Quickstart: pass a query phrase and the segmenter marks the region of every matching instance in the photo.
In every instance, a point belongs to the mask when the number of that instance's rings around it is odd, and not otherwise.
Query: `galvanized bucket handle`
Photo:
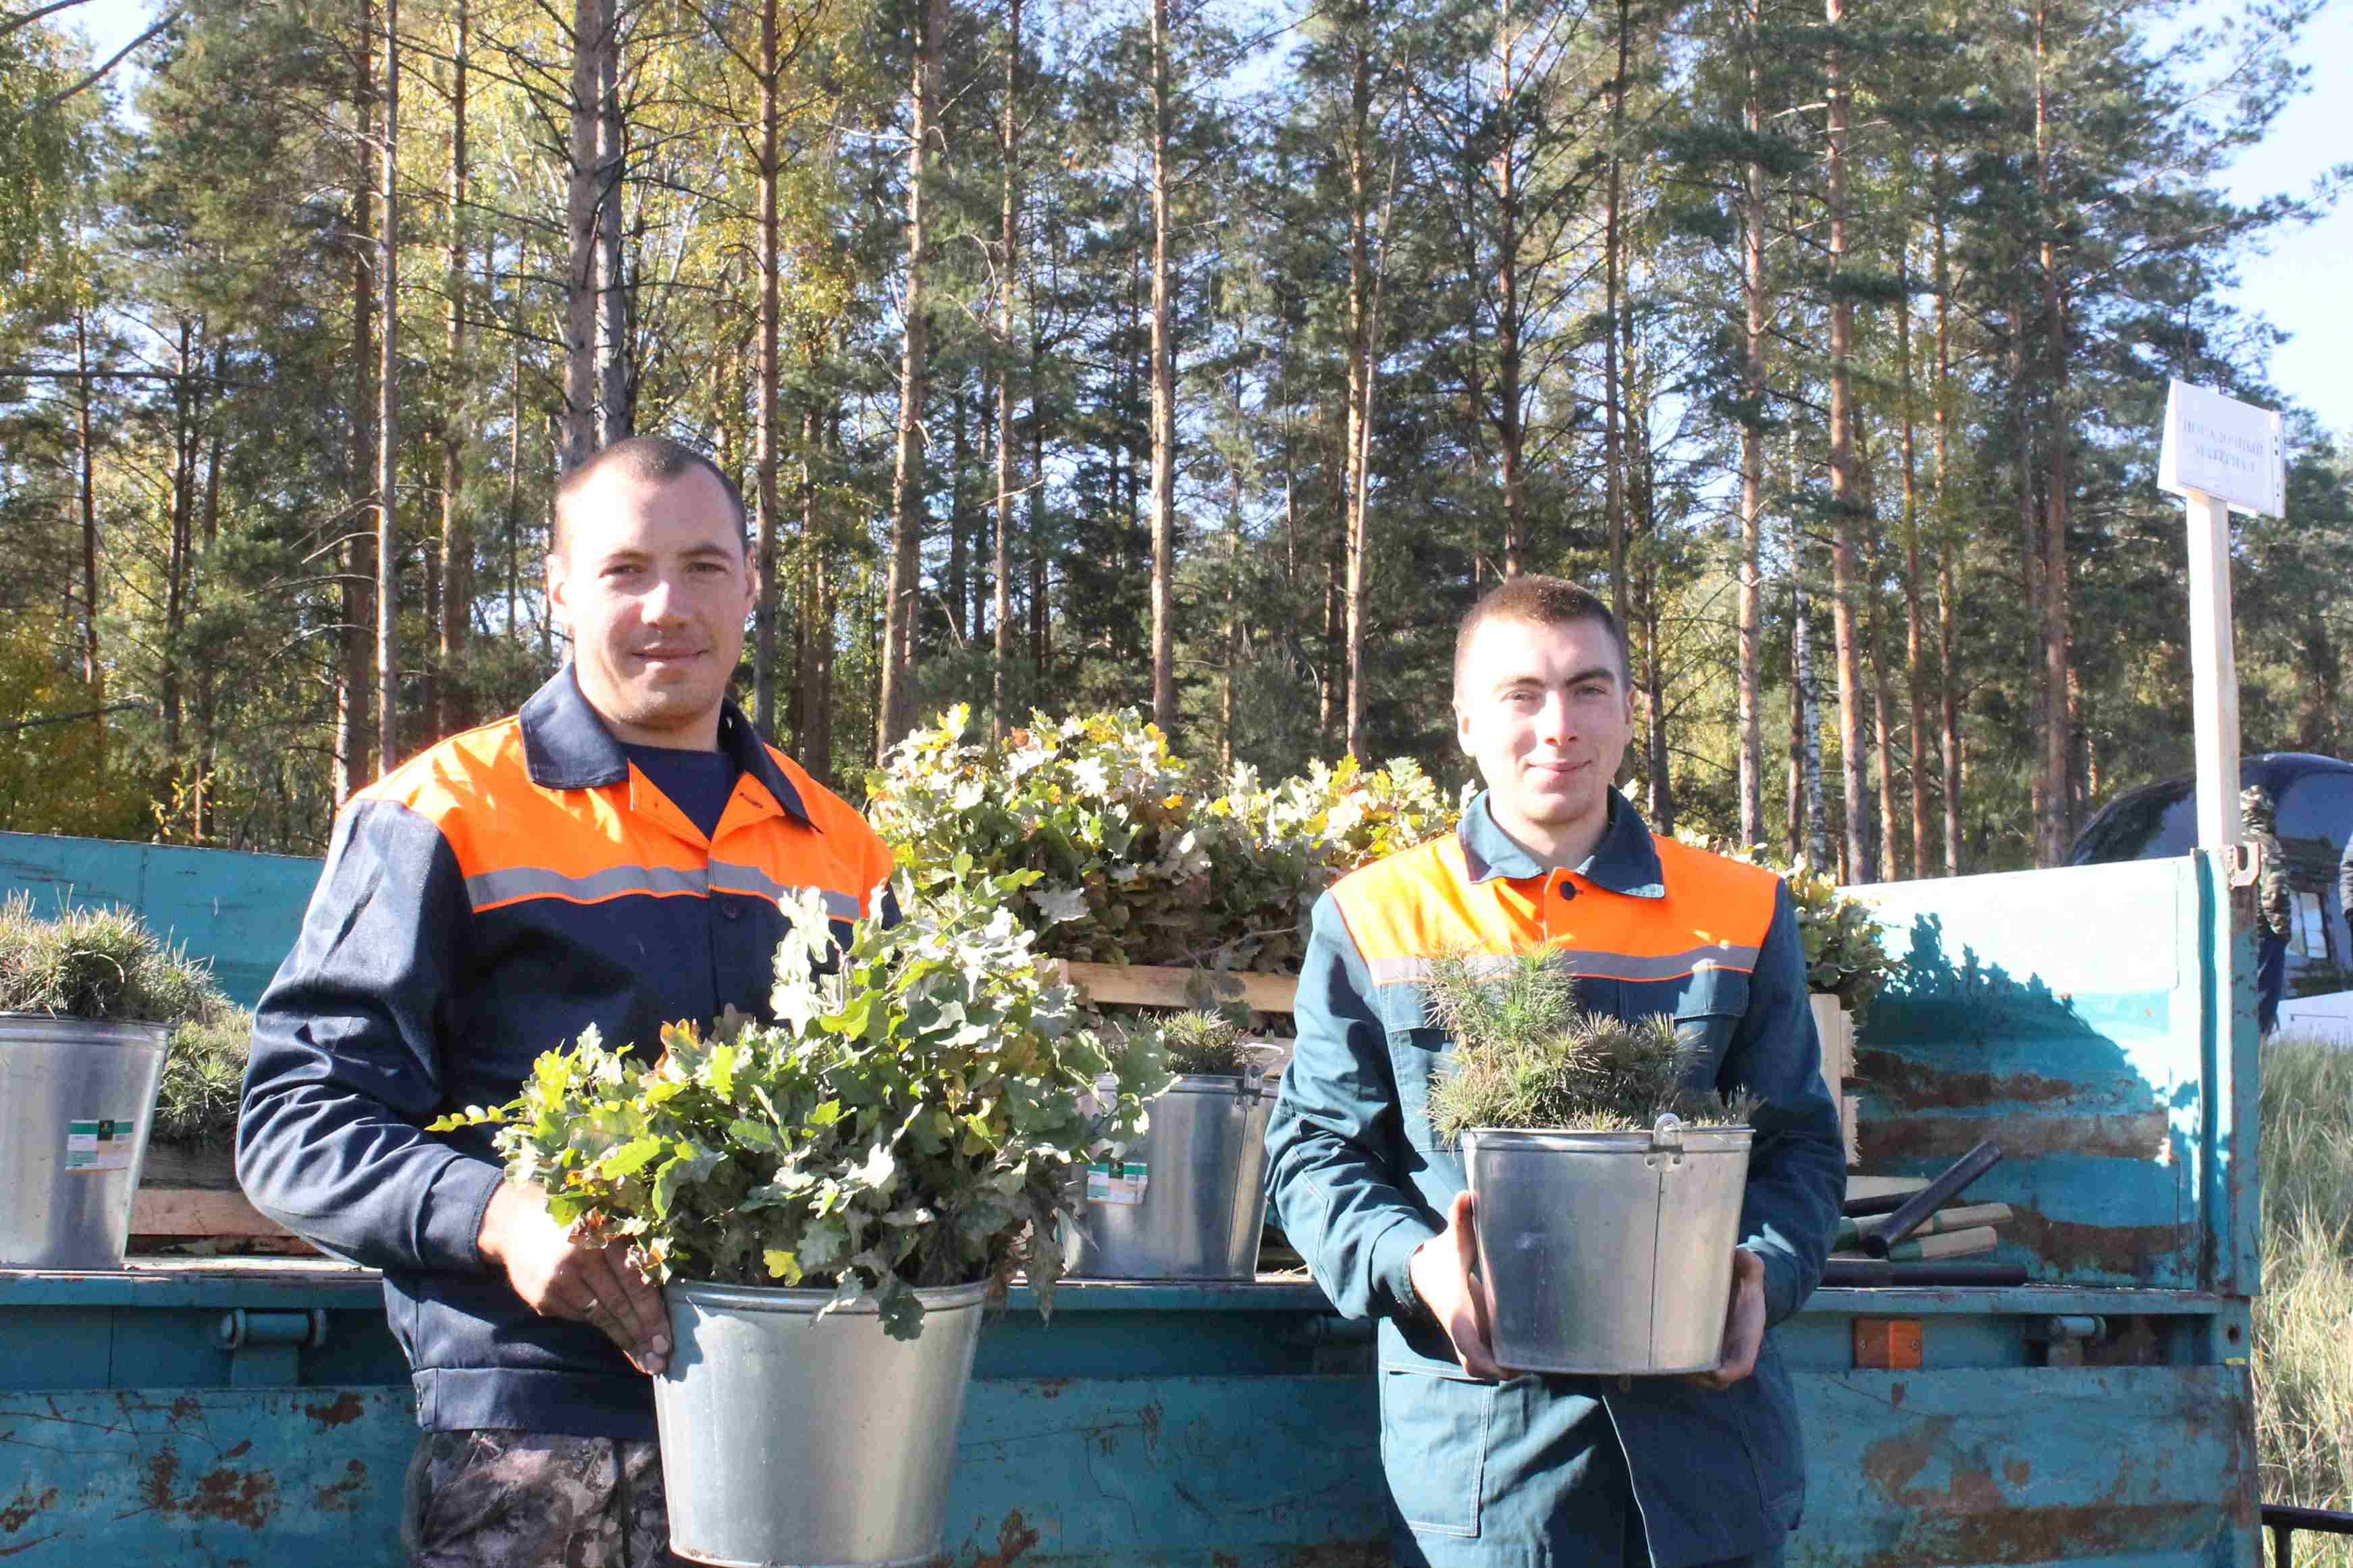
[[[1665,1112],[1658,1118],[1651,1132],[1651,1143],[1644,1163],[1653,1168],[1680,1168],[1684,1157],[1684,1126],[1680,1118],[1672,1112]]]

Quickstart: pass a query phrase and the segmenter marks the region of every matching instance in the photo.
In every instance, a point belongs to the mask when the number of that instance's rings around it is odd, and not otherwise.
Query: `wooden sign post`
[[[2232,599],[2229,512],[2232,508],[2270,517],[2284,516],[2284,474],[2280,415],[2175,379],[2169,388],[2158,484],[2187,500],[2190,620],[2200,847],[2220,849],[2237,845],[2242,837],[2239,795],[2240,742]]]

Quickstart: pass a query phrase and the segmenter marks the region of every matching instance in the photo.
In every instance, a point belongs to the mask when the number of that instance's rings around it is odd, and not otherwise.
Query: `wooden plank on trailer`
[[[1292,1013],[1298,982],[1295,976],[1201,970],[1170,966],[1126,965],[1060,961],[1061,980],[1079,988],[1096,1005],[1129,1005],[1184,1009],[1195,1005],[1190,992],[1196,980],[1207,979],[1217,995],[1235,997],[1255,1011]]]
[[[256,1210],[241,1192],[205,1189],[142,1186],[135,1195],[130,1233],[148,1237],[289,1237],[290,1233]]]

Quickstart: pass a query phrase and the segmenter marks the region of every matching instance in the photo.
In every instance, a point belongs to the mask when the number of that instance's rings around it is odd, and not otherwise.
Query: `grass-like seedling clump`
[[[1430,1125],[1450,1142],[1470,1129],[1622,1131],[1649,1130],[1662,1114],[1672,1113],[1688,1125],[1720,1126],[1744,1123],[1753,1104],[1744,1099],[1729,1104],[1711,1087],[1686,1088],[1699,1058],[1680,1041],[1672,1020],[1662,1015],[1629,1020],[1582,1011],[1576,999],[1576,980],[1541,952],[1499,961],[1457,954],[1436,961],[1430,991],[1433,1018],[1455,1041],[1451,1062],[1429,1086]]]
[[[1166,1015],[1154,1022],[1168,1069],[1175,1074],[1242,1076],[1254,1065],[1248,1033],[1242,1026],[1219,1013],[1196,1010]]]
[[[160,942],[133,911],[120,908],[71,910],[49,920],[36,915],[29,893],[19,893],[0,904],[0,1012],[38,1013],[86,1020],[170,1023],[217,1018],[228,1005],[212,981],[206,965]]]
[[[159,1086],[153,1137],[175,1143],[226,1143],[235,1133],[245,1068],[249,1056],[253,1022],[251,1012],[230,1005],[213,1016],[182,1023],[172,1035]]]
[[[2283,1029],[2263,1047],[2258,1101],[2262,1161],[2262,1293],[2253,1303],[2253,1361],[2256,1438],[2263,1498],[2278,1503],[2344,1510],[2353,1499],[2353,1361],[2344,1350],[2353,1336],[2353,1051],[2337,1039]],[[2316,1535],[2307,1548],[2300,1540],[2295,1561],[2332,1568],[2353,1564],[2353,1542]]]

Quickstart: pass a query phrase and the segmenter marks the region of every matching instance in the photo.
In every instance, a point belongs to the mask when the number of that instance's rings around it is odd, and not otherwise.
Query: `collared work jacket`
[[[1318,900],[1295,1009],[1300,1038],[1269,1126],[1269,1191],[1281,1225],[1335,1306],[1347,1316],[1377,1315],[1384,1457],[1403,1563],[1535,1565],[1570,1561],[1593,1531],[1567,1529],[1567,1485],[1523,1462],[1601,1403],[1622,1447],[1651,1561],[1661,1568],[1777,1552],[1803,1502],[1802,1453],[1792,1390],[1768,1332],[1754,1376],[1719,1392],[1672,1378],[1522,1377],[1502,1386],[1468,1381],[1409,1284],[1408,1262],[1466,1184],[1459,1156],[1433,1133],[1424,1114],[1428,1087],[1452,1048],[1425,1005],[1430,960],[1455,952],[1502,953],[1547,947],[1577,976],[1583,1006],[1629,1018],[1665,1013],[1705,1051],[1713,1083],[1760,1098],[1740,1228],[1742,1243],[1764,1259],[1768,1323],[1788,1317],[1815,1288],[1833,1235],[1845,1180],[1838,1118],[1821,1079],[1796,917],[1786,889],[1770,873],[1652,836],[1614,790],[1609,828],[1590,859],[1575,871],[1546,870],[1496,826],[1481,795],[1454,834],[1356,872]]]
[[[762,741],[732,703],[723,712],[721,744],[734,753],[740,774],[715,834],[707,837],[626,757],[564,668],[512,718],[447,740],[356,795],[339,821],[299,939],[259,1004],[238,1129],[238,1179],[261,1211],[340,1255],[382,1269],[388,1317],[411,1365],[421,1425],[429,1430],[491,1427],[640,1440],[654,1436],[650,1385],[604,1335],[581,1322],[534,1315],[476,1247],[483,1214],[502,1176],[486,1128],[428,1135],[422,1124],[455,1109],[512,1100],[538,1056],[596,1027],[609,1046],[653,1049],[664,1022],[714,1020],[727,1005],[767,1019],[785,897],[814,886],[839,921],[860,915],[892,867],[889,851],[858,814]]]

